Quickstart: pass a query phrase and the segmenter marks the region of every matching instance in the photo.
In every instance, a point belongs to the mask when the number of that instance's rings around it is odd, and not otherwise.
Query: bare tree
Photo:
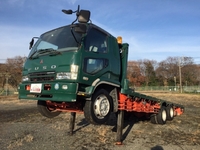
[[[190,57],[168,57],[167,59],[160,62],[157,69],[156,70],[156,76],[159,77],[160,81],[161,79],[163,83],[163,85],[174,85],[175,80],[176,78],[177,83],[180,84],[179,82],[180,80],[180,74],[181,72],[181,76],[182,82],[186,84],[186,83],[191,85],[196,82],[197,74],[195,70],[199,69],[196,67],[198,66],[193,63],[193,59]]]
[[[197,79],[199,75],[198,67],[195,63],[194,65],[193,58],[191,57],[183,57],[179,59],[181,67],[182,80],[184,85],[195,85],[199,82],[198,81]]]
[[[130,61],[128,62],[127,75],[129,80],[133,86],[142,86],[140,85],[144,84],[145,80],[145,77],[141,74],[141,70],[140,70],[138,62],[134,61]]]
[[[178,57],[168,57],[167,59],[162,61],[158,64],[158,68],[156,70],[156,76],[160,78],[159,79],[163,84],[165,86],[169,85],[169,83],[174,82],[174,78],[177,78],[179,75],[178,69],[179,59]]]
[[[6,64],[0,64],[0,88],[3,89],[4,89],[4,88],[6,81],[6,76],[7,72],[5,71],[7,71],[7,67]]]
[[[21,81],[22,75],[22,68],[24,63],[24,59],[26,58],[19,56],[17,56],[13,58],[8,58],[6,62],[6,71],[9,76],[9,78],[8,82],[13,88],[17,89],[18,85]]]
[[[146,86],[155,85],[157,84],[156,77],[155,70],[157,66],[157,61],[153,60],[143,59],[145,60],[139,60],[138,62],[142,75],[145,76],[145,80]]]

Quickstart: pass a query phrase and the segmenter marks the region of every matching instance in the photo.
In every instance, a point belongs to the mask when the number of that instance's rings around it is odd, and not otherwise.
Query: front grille
[[[37,72],[35,73],[31,73],[29,74],[30,80],[31,82],[44,81],[54,81],[55,79],[55,72]]]

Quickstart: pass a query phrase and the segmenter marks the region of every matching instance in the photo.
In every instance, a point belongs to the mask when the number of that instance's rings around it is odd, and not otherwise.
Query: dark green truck
[[[90,18],[90,11],[84,10],[79,10],[79,6],[77,11],[68,10],[63,10],[64,13],[69,14],[76,13],[77,18],[72,24],[48,31],[40,36],[34,44],[34,37],[30,43],[30,53],[24,65],[22,82],[19,86],[19,98],[22,99],[38,100],[38,109],[42,115],[52,118],[60,114],[60,112],[69,112],[73,113],[80,112],[84,112],[85,118],[89,123],[102,124],[108,120],[111,112],[118,112],[122,111],[134,113],[137,116],[148,116],[152,123],[165,124],[167,120],[172,120],[174,116],[182,114],[184,109],[181,105],[175,104],[138,93],[128,87],[128,81],[126,77],[127,67],[128,47],[128,43],[122,43],[121,37],[117,38],[101,28],[91,23]]]

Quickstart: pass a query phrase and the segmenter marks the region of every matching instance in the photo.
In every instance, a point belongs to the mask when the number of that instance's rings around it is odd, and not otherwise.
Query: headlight
[[[71,67],[70,71],[71,69],[71,79],[72,79],[76,80],[78,75],[77,72],[78,74],[78,70],[79,66],[78,65],[74,65],[74,64],[69,67]]]
[[[72,72],[61,72],[57,73],[56,78],[58,80],[67,79],[71,79],[76,80],[78,75],[77,72],[78,74],[78,65],[71,65],[70,67],[70,71]]]
[[[73,73],[77,73],[78,71],[78,65],[74,65],[74,64],[70,66],[71,71],[70,69],[70,71]]]
[[[77,78],[77,73],[71,73],[71,79],[72,79],[76,80]]]
[[[29,77],[27,76],[22,76],[22,82],[29,81]]]
[[[56,78],[57,80],[66,79],[71,79],[71,73],[67,72],[59,72],[61,73],[57,73]]]
[[[77,73],[63,72],[59,72],[61,73],[57,73],[56,78],[57,80],[68,79],[72,79],[76,80],[77,78]]]

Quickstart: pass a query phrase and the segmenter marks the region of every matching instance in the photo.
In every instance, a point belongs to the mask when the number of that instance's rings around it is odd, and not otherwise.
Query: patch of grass
[[[14,136],[18,139],[14,139],[16,140],[12,142],[7,146],[7,149],[12,149],[18,147],[23,146],[24,143],[28,143],[32,142],[34,138],[31,134],[29,134],[25,135],[25,136],[20,138],[16,135]]]

